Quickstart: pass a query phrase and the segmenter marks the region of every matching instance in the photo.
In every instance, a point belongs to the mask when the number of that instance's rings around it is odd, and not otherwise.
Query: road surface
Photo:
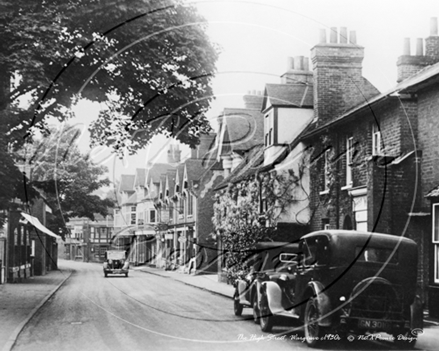
[[[73,274],[51,299],[43,307],[34,317],[21,333],[13,349],[14,351],[31,350],[59,351],[68,350],[115,350],[119,351],[134,350],[210,350],[272,350],[302,350],[309,349],[304,342],[304,334],[298,324],[292,328],[291,320],[281,320],[271,333],[263,333],[251,319],[251,309],[245,309],[241,317],[234,316],[231,299],[183,284],[170,278],[162,277],[131,269],[129,277],[113,277],[104,278],[101,265],[91,263],[65,261],[60,269],[73,270]],[[392,344],[366,341],[349,343],[346,339],[342,342],[333,341],[324,346],[325,350],[377,349],[382,350],[395,349]]]

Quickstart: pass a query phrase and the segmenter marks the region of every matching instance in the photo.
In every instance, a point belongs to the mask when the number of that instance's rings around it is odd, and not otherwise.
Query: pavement
[[[8,284],[0,284],[0,351],[11,351],[21,331],[38,310],[49,300],[70,276],[72,272],[64,270],[58,271],[50,271],[47,275],[29,278],[20,283]],[[172,279],[204,290],[209,292],[230,298],[233,296],[234,288],[230,285],[217,282],[217,274],[195,275],[186,274],[176,271],[168,271],[146,266],[140,266],[132,268],[134,270],[149,274],[153,274]],[[438,320],[433,319],[425,315],[425,321],[424,334],[420,335],[416,345],[416,349],[423,350],[438,350],[439,344],[439,327]]]
[[[70,276],[72,272],[56,270],[57,271],[50,271],[47,275],[31,277],[26,279],[19,283],[0,284],[0,350],[5,351],[11,350],[18,336],[22,330],[29,321],[37,312],[55,293]]]

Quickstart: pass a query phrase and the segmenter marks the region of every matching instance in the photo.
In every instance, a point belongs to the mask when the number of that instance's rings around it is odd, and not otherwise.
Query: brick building
[[[212,223],[213,201],[212,189],[219,181],[223,179],[218,164],[213,156],[215,152],[216,134],[201,135],[199,145],[191,151],[190,157],[179,164],[175,169],[162,174],[158,200],[155,202],[159,217],[158,237],[160,244],[158,253],[157,266],[165,268],[176,267],[187,273],[196,273],[215,272],[217,268],[217,245]]]
[[[312,230],[328,228],[356,229],[400,235],[414,239],[419,245],[419,282],[424,294],[425,302],[436,300],[438,309],[438,273],[433,272],[433,267],[438,267],[438,256],[432,259],[438,247],[434,240],[429,199],[424,196],[438,184],[438,36],[435,23],[423,51],[423,41],[418,39],[416,55],[411,55],[407,49],[398,60],[398,85],[381,95],[362,75],[363,48],[356,45],[354,33],[347,41],[346,29],[341,28],[338,42],[335,27],[330,34],[330,43],[326,42],[325,33],[321,33],[321,42],[312,49],[312,56],[314,80],[314,104],[315,118],[302,139],[313,153],[310,166],[311,184],[311,210],[313,214],[310,225]]]

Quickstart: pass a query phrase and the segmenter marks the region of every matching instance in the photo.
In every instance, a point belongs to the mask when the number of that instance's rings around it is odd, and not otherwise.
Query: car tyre
[[[255,324],[259,324],[260,320],[259,322],[260,316],[260,312],[258,306],[258,297],[256,292],[253,296],[252,301],[253,315],[253,319]]]
[[[104,277],[107,278],[108,276],[108,274],[106,273],[104,273]]]
[[[237,291],[236,291],[233,298],[234,302],[234,314],[237,316],[241,316],[242,314],[243,309],[243,305],[240,304],[239,300],[239,296]]]
[[[128,273],[125,273],[125,277],[128,277]]]
[[[274,317],[271,312],[268,304],[267,297],[262,297],[262,299],[260,307],[260,314],[259,319],[260,327],[263,332],[269,332],[272,330],[274,323]]]
[[[305,308],[304,321],[305,340],[308,346],[313,348],[318,346],[321,340],[321,338],[324,334],[324,330],[318,323],[319,316],[319,312],[316,299],[312,297],[308,301]]]

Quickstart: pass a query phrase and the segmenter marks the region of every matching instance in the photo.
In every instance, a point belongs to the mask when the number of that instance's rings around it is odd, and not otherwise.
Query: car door
[[[304,305],[307,303],[308,296],[305,295],[306,290],[310,281],[322,281],[322,276],[326,274],[327,263],[329,258],[328,243],[328,239],[325,235],[321,235],[304,239],[301,241],[300,246],[301,257],[298,263],[296,273],[296,286],[295,290],[296,294],[296,299],[295,304],[299,310]]]

